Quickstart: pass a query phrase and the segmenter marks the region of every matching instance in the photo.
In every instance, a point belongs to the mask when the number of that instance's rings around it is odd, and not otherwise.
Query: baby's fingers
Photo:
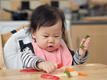
[[[80,44],[80,45],[84,43],[84,42],[87,40],[83,38]]]
[[[85,47],[83,48],[88,49],[90,41],[90,38],[89,38],[85,41],[84,46]]]
[[[57,65],[53,63],[49,62],[46,62],[45,66],[43,66],[43,70],[48,73],[54,72],[57,68]]]

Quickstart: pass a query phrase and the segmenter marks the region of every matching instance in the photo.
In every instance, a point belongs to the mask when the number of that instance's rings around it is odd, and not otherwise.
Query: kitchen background
[[[33,9],[42,4],[47,4],[60,8],[67,14],[69,14],[69,16],[71,16],[72,21],[84,20],[86,18],[84,17],[100,16],[106,16],[107,14],[107,0],[0,0],[0,21],[4,21],[19,20],[29,20],[30,18],[31,13],[33,10]]]

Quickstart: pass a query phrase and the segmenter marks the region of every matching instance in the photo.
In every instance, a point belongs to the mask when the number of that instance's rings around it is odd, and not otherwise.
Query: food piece
[[[74,72],[70,72],[70,74],[72,77],[77,76],[78,76],[78,72],[76,71],[72,71]]]
[[[65,70],[71,72],[76,71],[74,69],[67,67],[66,66]]]
[[[20,72],[38,72],[38,70],[32,69],[24,69],[20,70]]]
[[[57,67],[58,69],[64,66],[61,64],[56,65],[59,67]]]
[[[56,76],[62,77],[66,77],[66,74],[62,73],[58,73],[60,74],[53,74]]]
[[[84,47],[84,43],[82,43],[80,47],[81,48],[83,49]]]
[[[90,35],[87,35],[83,38],[86,39],[90,37]]]
[[[80,48],[82,48],[83,50],[84,46],[84,41],[80,46]],[[91,36],[87,35],[83,38],[86,39],[90,37]]]
[[[76,71],[74,71],[70,72],[65,70],[64,74],[65,72],[66,74],[68,77],[68,78],[76,76],[78,76],[78,72]]]
[[[81,76],[87,76],[88,74],[80,72],[77,73]]]
[[[67,77],[70,78],[71,76],[70,72],[65,70],[64,73],[66,73]]]
[[[58,77],[53,75],[47,74],[43,74],[42,73],[41,78],[46,79],[57,80],[61,79]]]

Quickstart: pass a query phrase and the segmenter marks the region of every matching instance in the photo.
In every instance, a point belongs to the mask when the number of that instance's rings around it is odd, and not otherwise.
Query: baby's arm
[[[81,42],[79,50],[79,56],[80,54],[83,58],[84,57],[86,52],[88,49],[90,40],[90,36],[88,35],[84,37]]]
[[[37,66],[37,63],[43,61],[44,61],[44,60],[36,56],[35,55],[29,47],[25,47],[27,48],[24,48],[22,52],[20,53],[22,53],[21,57],[23,65],[24,68],[28,68],[40,70],[39,69]]]
[[[76,65],[82,64],[87,60],[88,54],[88,50],[87,52],[90,40],[89,36],[90,37],[88,34],[86,37],[85,35],[85,38],[81,41],[80,48],[76,51],[75,55],[73,52],[70,52],[74,54],[73,57],[73,63],[71,64]]]
[[[57,68],[57,64],[55,63],[51,63],[53,62],[46,61],[36,56],[35,56],[31,43],[24,45],[26,47],[22,50],[22,54],[21,58],[22,58],[23,65],[25,68],[29,68],[33,69],[42,70],[48,73],[55,71]]]
[[[75,52],[71,50],[70,51],[73,58],[72,65],[77,65],[82,64],[87,60],[88,56],[88,52],[86,51],[85,55],[86,54],[83,58],[80,54],[79,56],[79,50],[77,48],[76,52]]]

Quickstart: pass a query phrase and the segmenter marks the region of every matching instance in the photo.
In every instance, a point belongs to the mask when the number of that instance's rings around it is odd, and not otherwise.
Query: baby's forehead
[[[57,33],[61,31],[62,29],[62,27],[58,27],[60,26],[56,27],[52,26],[54,27],[41,27],[39,30],[43,32],[55,32],[53,33],[57,32]]]
[[[44,30],[46,31],[42,31],[42,34],[60,34],[62,32],[60,31],[48,31]]]

